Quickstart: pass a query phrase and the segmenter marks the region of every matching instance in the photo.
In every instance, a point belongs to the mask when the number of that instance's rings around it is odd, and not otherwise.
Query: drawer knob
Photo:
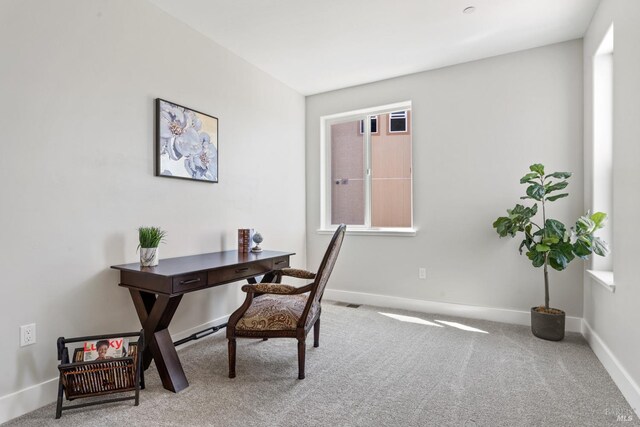
[[[201,279],[199,278],[193,278],[195,279],[185,280],[181,281],[180,283],[181,285],[185,285],[195,283],[200,282]]]
[[[279,265],[285,263],[285,261],[283,260],[279,260],[281,261],[277,261],[276,260],[275,265]]]
[[[247,267],[243,268],[239,268],[235,270],[236,273],[240,273],[248,271],[250,269]]]

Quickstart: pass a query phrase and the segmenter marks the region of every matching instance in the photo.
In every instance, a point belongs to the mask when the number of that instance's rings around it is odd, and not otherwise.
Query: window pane
[[[371,133],[377,133],[377,116],[372,116],[371,119]]]
[[[614,225],[612,221],[613,215],[613,151],[614,137],[613,133],[614,53],[614,29],[612,25],[606,33],[594,58],[593,65],[593,170],[592,205],[594,213],[600,211],[608,214],[609,220],[604,228],[598,231],[598,236],[607,242],[611,251],[607,257],[592,257],[591,268],[595,270],[613,271],[614,257],[614,244],[613,237]]]
[[[400,111],[398,112],[394,112],[390,113],[391,116],[389,121],[390,127],[389,132],[407,132],[407,111]]]
[[[342,223],[354,225],[364,225],[365,217],[364,153],[364,136],[359,129],[361,120],[331,125],[331,224],[337,224]]]
[[[393,124],[396,119],[389,120],[389,114],[381,115],[378,122],[383,128],[379,135],[371,135],[372,177],[372,204],[371,219],[373,227],[411,227],[411,132],[406,126],[410,112],[406,112],[405,117],[401,119],[405,124],[404,130],[409,132],[398,134],[391,134],[384,128],[389,123]]]
[[[371,132],[376,134],[377,130],[377,116],[371,116],[370,121],[371,125]],[[360,134],[364,133],[364,120],[360,120],[359,125],[359,130]]]

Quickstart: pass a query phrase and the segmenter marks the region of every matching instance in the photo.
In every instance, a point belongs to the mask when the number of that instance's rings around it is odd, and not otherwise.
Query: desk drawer
[[[173,293],[178,293],[185,292],[199,288],[207,286],[207,276],[206,272],[202,272],[198,273],[192,273],[184,275],[173,277]]]
[[[289,258],[288,256],[284,256],[282,257],[274,258],[273,260],[273,264],[272,269],[276,270],[289,267]]]
[[[231,268],[227,268],[209,271],[208,274],[208,283],[217,283],[230,282],[244,279],[267,273],[272,270],[272,264],[271,260],[267,260],[263,261],[260,261],[249,264],[237,266]]]

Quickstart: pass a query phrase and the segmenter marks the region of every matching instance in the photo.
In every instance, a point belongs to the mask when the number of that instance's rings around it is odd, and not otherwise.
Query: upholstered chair
[[[305,355],[306,337],[311,328],[314,327],[314,348],[319,346],[321,303],[324,290],[338,256],[347,227],[341,223],[333,236],[317,272],[313,273],[303,270],[289,268],[276,271],[276,283],[263,283],[243,286],[242,290],[246,293],[246,298],[242,306],[230,316],[227,327],[229,359],[229,378],[235,378],[236,352],[236,338],[295,338],[298,342],[298,379],[305,379]],[[283,277],[292,277],[313,280],[309,285],[296,287],[280,283]]]

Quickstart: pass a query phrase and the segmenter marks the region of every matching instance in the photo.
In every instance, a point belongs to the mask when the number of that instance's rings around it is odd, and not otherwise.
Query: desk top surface
[[[123,271],[138,272],[162,276],[173,276],[195,272],[227,267],[236,265],[249,263],[262,260],[294,255],[294,252],[269,251],[267,250],[257,253],[242,253],[237,250],[226,251],[163,259],[160,259],[158,265],[154,267],[142,267],[139,262],[134,263],[110,266],[111,268]]]

